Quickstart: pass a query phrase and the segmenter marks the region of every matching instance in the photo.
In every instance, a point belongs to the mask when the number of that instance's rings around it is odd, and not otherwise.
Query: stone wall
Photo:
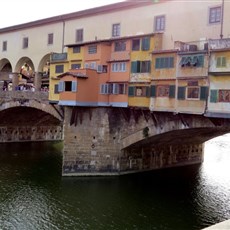
[[[0,129],[0,141],[1,143],[12,142],[35,141],[48,141],[61,140],[63,139],[62,134],[62,126],[38,126],[40,127],[34,126],[1,126]]]
[[[146,127],[154,125],[154,120],[149,117],[142,114],[140,116],[135,112],[130,115],[127,111],[124,115],[124,110],[117,108],[95,108],[65,107],[64,134],[63,169],[63,176],[70,176],[99,175],[114,175],[137,172],[155,169],[200,163],[203,161],[203,144],[165,144],[158,145],[157,143],[145,146],[139,145],[131,146],[127,148],[123,148],[123,141],[128,136],[138,132],[143,138],[148,137]]]

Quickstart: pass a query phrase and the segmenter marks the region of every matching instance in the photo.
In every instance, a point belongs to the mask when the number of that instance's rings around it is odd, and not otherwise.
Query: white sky
[[[111,4],[116,2],[120,2],[125,0],[2,0],[1,6],[0,21],[0,28],[4,28],[10,26],[16,25],[28,22],[46,18],[63,14],[70,13],[86,9],[93,8],[99,6]]]

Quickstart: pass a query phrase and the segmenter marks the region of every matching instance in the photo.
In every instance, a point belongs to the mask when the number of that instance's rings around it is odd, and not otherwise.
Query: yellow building
[[[208,104],[207,109],[206,116],[213,117],[224,117],[229,118],[230,112],[230,39],[218,39],[216,40],[210,40],[209,43],[210,50],[209,73],[209,81],[210,87]]]

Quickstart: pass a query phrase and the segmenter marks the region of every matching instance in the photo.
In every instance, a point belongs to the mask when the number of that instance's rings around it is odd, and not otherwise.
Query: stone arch
[[[12,72],[12,66],[9,60],[5,58],[4,58],[0,60],[0,71],[3,72],[9,72],[7,73]]]
[[[38,72],[35,76],[35,80],[36,84],[35,84],[37,89],[48,90],[49,86],[49,82],[50,66],[50,54],[45,54],[47,55],[44,55],[40,62],[38,66]]]
[[[0,81],[10,81],[10,79],[9,74],[12,73],[12,66],[9,60],[5,58],[4,58],[0,60]]]
[[[15,72],[20,72],[21,67],[25,64],[23,63],[26,63],[30,66],[33,71],[35,71],[35,68],[33,62],[30,58],[25,56],[26,57],[21,57],[18,61],[15,67]]]
[[[63,121],[63,116],[60,110],[59,110],[55,107],[50,104],[47,104],[39,102],[35,100],[30,100],[22,101],[18,100],[20,101],[9,101],[4,103],[0,105],[0,112],[5,110],[10,109],[17,107],[22,107],[20,106],[36,109],[42,111],[48,114],[49,114],[54,117],[61,122]]]

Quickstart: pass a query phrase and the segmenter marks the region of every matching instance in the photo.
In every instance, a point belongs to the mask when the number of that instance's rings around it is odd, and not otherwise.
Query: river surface
[[[147,173],[117,177],[83,178],[61,178],[62,148],[62,143],[13,143],[0,145],[0,230],[7,230],[78,230],[111,230],[149,230],[153,229],[160,230],[197,230],[230,218],[230,134],[207,142],[205,149],[205,162],[200,165],[155,171]]]

